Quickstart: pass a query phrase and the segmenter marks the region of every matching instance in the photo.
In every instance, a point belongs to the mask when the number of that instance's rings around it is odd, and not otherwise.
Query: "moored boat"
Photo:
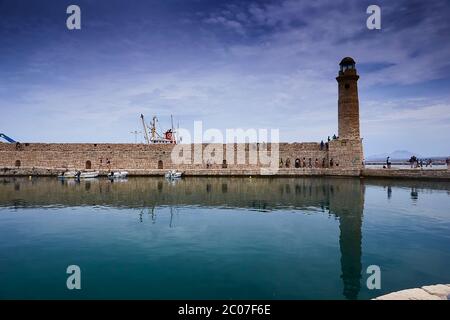
[[[174,179],[181,178],[183,173],[175,170],[171,170],[169,171],[165,174],[166,179],[167,178],[170,179]]]
[[[114,171],[116,172],[111,172],[108,174],[108,178],[112,179],[121,178],[126,178],[128,176],[128,172],[126,171]]]
[[[92,178],[96,178],[99,176],[99,172],[97,171],[82,172],[80,171],[66,171],[59,175],[58,178],[63,179],[81,179]]]
[[[97,178],[99,176],[99,172],[97,171],[93,171],[95,172],[78,172],[77,177],[78,178]]]
[[[77,174],[77,171],[65,171],[67,172],[63,172],[57,177],[61,179],[68,178],[75,178]]]

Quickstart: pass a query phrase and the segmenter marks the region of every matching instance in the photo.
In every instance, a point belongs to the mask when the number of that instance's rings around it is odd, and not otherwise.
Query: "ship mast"
[[[173,115],[171,115],[171,127],[172,135],[171,139],[173,141],[171,141],[172,143],[176,141],[175,138],[175,134],[173,122]]]
[[[147,144],[150,144],[150,140],[148,136],[148,133],[144,118],[144,116],[145,115],[141,114],[141,118],[144,131],[145,135],[145,137]]]
[[[152,121],[151,132],[152,140],[153,142],[156,138],[156,120],[157,120],[156,116],[153,116]]]

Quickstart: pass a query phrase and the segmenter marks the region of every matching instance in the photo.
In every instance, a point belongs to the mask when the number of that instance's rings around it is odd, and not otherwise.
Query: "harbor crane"
[[[15,143],[17,142],[3,133],[0,133],[0,138],[2,138],[10,143]]]

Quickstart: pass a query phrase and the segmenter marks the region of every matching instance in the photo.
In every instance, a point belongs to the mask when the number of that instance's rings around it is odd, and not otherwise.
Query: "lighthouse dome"
[[[355,64],[356,64],[354,59],[350,57],[344,57],[339,64],[340,66],[340,73],[346,73],[347,70],[351,70],[351,74],[352,73],[356,72],[356,68]]]
[[[339,65],[342,66],[355,65],[356,63],[354,59],[350,57],[346,57],[342,59]]]

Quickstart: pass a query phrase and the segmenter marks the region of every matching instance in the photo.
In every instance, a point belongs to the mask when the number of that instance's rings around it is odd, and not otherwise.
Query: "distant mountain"
[[[392,160],[409,160],[412,156],[416,156],[418,158],[423,158],[423,156],[419,154],[404,150],[397,150],[391,153],[388,153],[373,155],[366,157],[366,161],[370,161],[385,160],[389,156],[391,161]]]

